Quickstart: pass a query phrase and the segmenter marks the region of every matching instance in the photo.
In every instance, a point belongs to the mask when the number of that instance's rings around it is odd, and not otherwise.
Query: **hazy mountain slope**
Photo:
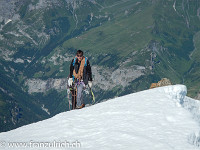
[[[29,124],[35,121],[38,121],[45,118],[49,117],[49,116],[45,111],[41,109],[41,106],[39,101],[22,90],[20,86],[13,80],[10,80],[10,78],[9,73],[5,74],[5,73],[1,71],[3,70],[2,66],[0,66],[0,115],[0,131],[7,131],[21,126],[27,124]]]
[[[188,86],[192,88],[190,88],[188,89],[190,94],[190,96],[194,97],[198,97],[196,98],[200,99],[199,80],[200,81],[199,75],[200,71],[200,58],[199,60],[200,52],[200,47],[199,43],[200,39],[200,32],[198,32],[194,35],[193,42],[194,40],[194,45],[195,49],[194,50],[190,55],[190,57],[193,61],[193,63],[191,67],[188,72],[187,72],[185,76],[186,76],[186,80],[185,81]]]

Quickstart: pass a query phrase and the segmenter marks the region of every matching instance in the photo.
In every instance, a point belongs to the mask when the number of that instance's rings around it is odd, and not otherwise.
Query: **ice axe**
[[[90,88],[90,91],[92,99],[92,104],[96,103],[95,102],[95,98],[94,94],[92,90],[92,88]]]

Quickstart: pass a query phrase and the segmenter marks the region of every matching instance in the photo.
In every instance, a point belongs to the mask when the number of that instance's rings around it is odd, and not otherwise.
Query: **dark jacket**
[[[88,65],[84,66],[83,75],[83,81],[86,86],[88,83],[88,81],[92,81],[92,73],[90,64],[87,58],[87,64]],[[73,72],[74,68],[77,74],[78,73],[80,66],[81,63],[78,62],[78,60],[77,58],[73,67],[73,65],[74,59],[73,59],[70,66],[70,78],[73,78]]]

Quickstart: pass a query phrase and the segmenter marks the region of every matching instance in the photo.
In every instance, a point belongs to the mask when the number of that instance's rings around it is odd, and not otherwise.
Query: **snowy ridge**
[[[139,92],[120,97],[79,110],[74,110],[67,112],[61,113],[49,119],[35,123],[7,132],[0,134],[1,147],[5,149],[9,149],[9,142],[20,142],[25,143],[26,146],[22,147],[13,146],[12,149],[43,149],[64,149],[62,144],[57,143],[63,143],[67,141],[72,143],[75,141],[80,144],[81,149],[89,149],[93,150],[100,149],[113,149],[158,150],[192,150],[199,149],[199,135],[200,127],[199,120],[200,106],[198,102],[185,96],[187,92],[185,85],[175,85],[171,86],[163,87]],[[48,143],[45,148],[44,142]]]
[[[193,99],[186,96],[182,104],[183,107],[189,111],[190,111],[193,117],[193,119],[197,121],[200,127],[200,101],[196,100]],[[200,147],[200,131],[197,133],[190,134],[192,135],[189,138],[190,143],[195,145],[199,147]]]

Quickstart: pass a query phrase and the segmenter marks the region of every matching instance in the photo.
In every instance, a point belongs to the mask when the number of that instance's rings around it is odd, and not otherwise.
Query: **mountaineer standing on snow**
[[[83,99],[83,90],[87,84],[91,89],[92,85],[92,76],[91,67],[89,62],[87,58],[83,56],[83,51],[79,50],[78,50],[76,54],[76,56],[72,61],[70,67],[70,73],[68,83],[69,87],[71,87],[72,99],[72,109],[80,109],[84,107],[85,107],[85,105]]]

